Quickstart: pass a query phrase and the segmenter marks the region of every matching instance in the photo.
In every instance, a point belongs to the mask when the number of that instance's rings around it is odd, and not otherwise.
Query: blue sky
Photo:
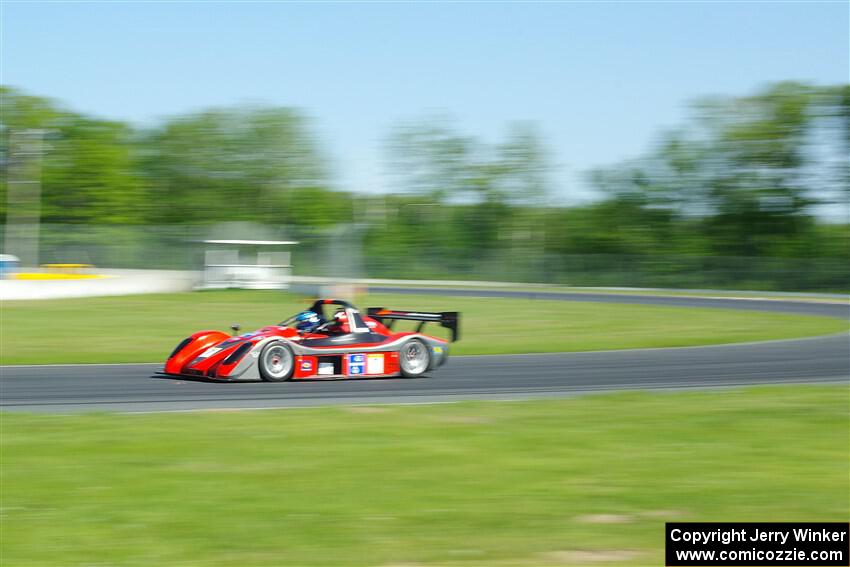
[[[743,95],[770,81],[797,79],[825,85],[849,81],[850,4],[844,2],[516,3],[298,3],[198,2],[189,3],[63,2],[4,2],[2,8],[2,83],[57,99],[73,110],[147,125],[166,117],[208,107],[246,102],[300,107],[308,113],[332,163],[336,184],[345,190],[376,191],[388,190],[383,143],[392,125],[438,113],[455,117],[459,130],[493,143],[499,140],[510,120],[537,121],[557,170],[552,182],[559,197],[571,203],[590,197],[580,172],[642,154],[662,130],[683,122],[688,100],[711,94]]]

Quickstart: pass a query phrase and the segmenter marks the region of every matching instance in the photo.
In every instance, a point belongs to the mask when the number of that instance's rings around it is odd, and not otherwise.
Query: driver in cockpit
[[[340,308],[334,314],[332,320],[326,330],[331,334],[337,335],[350,333],[351,332],[347,314],[345,310]]]
[[[338,335],[350,333],[350,327],[347,312],[343,309],[338,309],[330,320],[326,321],[320,314],[310,310],[304,311],[298,314],[295,318],[295,325],[297,330],[303,334],[317,332],[321,332],[330,335]]]
[[[323,324],[324,322],[323,318],[317,313],[313,311],[308,310],[300,313],[295,317],[296,329],[300,332],[305,333],[309,333],[313,332]]]

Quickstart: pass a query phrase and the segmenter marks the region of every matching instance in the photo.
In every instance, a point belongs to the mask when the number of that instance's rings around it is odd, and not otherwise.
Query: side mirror
[[[233,336],[237,336],[236,335],[239,331],[241,328],[242,327],[238,324],[232,324],[230,328],[233,330]]]

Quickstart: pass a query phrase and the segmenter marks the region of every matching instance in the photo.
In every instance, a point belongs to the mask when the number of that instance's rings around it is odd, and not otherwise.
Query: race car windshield
[[[295,321],[297,317],[301,312],[299,312],[282,321],[278,323],[278,326],[288,326],[295,322]]]

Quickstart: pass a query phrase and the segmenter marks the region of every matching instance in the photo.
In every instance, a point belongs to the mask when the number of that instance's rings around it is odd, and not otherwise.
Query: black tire
[[[280,382],[289,380],[293,374],[295,366],[294,361],[294,355],[289,346],[281,342],[271,342],[264,347],[261,352],[257,362],[261,378],[265,381],[272,382]]]
[[[409,378],[414,378],[419,377],[425,374],[429,368],[431,363],[431,353],[429,348],[422,340],[414,338],[405,343],[399,350],[399,366],[402,376]]]

